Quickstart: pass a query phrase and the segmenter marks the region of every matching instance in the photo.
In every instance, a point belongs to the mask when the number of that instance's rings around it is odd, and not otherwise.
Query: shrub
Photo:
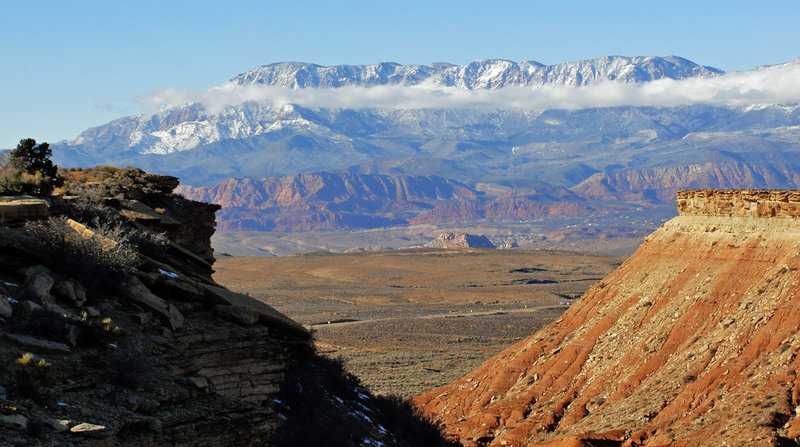
[[[10,165],[0,168],[0,194],[21,194],[44,195],[48,194],[52,191],[52,187],[48,178],[44,177],[39,173],[30,174],[19,170]]]
[[[141,254],[157,260],[163,261],[166,260],[167,253],[166,250],[169,243],[169,240],[165,233],[156,233],[136,230],[130,234],[130,242],[135,246]]]
[[[79,323],[80,331],[80,344],[91,346],[98,346],[102,347],[112,343],[117,343],[121,335],[121,329],[113,323],[111,318],[107,317],[100,320],[96,319],[83,320]]]
[[[78,197],[62,203],[57,202],[51,211],[55,215],[62,215],[87,225],[105,225],[109,226],[122,225],[124,221],[116,210],[104,205],[104,202],[108,196],[108,192],[103,185],[88,186],[84,185],[70,185],[65,188],[66,195],[74,195]]]
[[[30,222],[25,225],[25,231],[35,238],[44,250],[48,252],[50,260],[49,265],[53,270],[62,272],[80,281],[90,289],[96,292],[115,288],[123,274],[132,271],[139,263],[138,253],[129,241],[129,231],[122,225],[107,225],[97,222],[96,227],[91,229],[94,233],[91,237],[82,237],[68,223],[66,217],[61,216],[48,219],[43,222]]]
[[[120,216],[119,211],[104,204],[110,197],[111,191],[107,190],[106,185],[87,185],[73,184],[66,187],[65,192],[70,195],[76,195],[77,197],[59,204],[52,211],[53,215],[64,216],[91,227],[98,228],[114,228],[117,233],[122,232],[126,241],[139,252],[149,257],[163,261],[166,257],[166,248],[168,244],[166,233],[156,233],[148,231],[130,228],[128,220]]]
[[[16,389],[21,394],[33,397],[39,397],[43,389],[52,385],[53,379],[51,369],[52,365],[43,359],[39,359],[31,353],[25,353],[15,361],[15,369]]]

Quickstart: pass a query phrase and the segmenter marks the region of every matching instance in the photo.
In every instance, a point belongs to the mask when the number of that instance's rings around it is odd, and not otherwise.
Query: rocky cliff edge
[[[186,200],[171,193],[177,184],[175,177],[151,175],[134,168],[103,167],[64,171],[65,186],[59,195],[43,198],[5,197],[0,208],[4,226],[0,226],[0,446],[21,445],[158,446],[362,445],[446,445],[435,428],[416,417],[406,403],[373,396],[337,362],[316,355],[307,329],[263,303],[220,287],[211,277],[214,258],[210,243],[217,206]]]

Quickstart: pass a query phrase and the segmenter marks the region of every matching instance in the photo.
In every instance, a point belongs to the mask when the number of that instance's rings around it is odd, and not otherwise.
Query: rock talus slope
[[[800,192],[755,190],[697,190],[678,193],[677,207],[681,214],[657,229],[625,263],[593,287],[563,317],[541,331],[503,351],[466,377],[415,399],[416,405],[445,424],[445,431],[468,446],[497,445],[680,445],[795,445],[800,433],[800,380],[796,374],[800,364],[800,270]]]

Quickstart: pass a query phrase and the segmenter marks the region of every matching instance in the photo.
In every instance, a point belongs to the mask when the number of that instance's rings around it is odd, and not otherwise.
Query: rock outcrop
[[[441,234],[434,240],[425,244],[425,247],[434,248],[496,248],[487,237],[482,235],[474,235],[463,233],[446,232]]]
[[[624,264],[595,285],[553,324],[504,351],[462,379],[415,399],[420,409],[444,424],[446,433],[468,446],[576,445],[665,446],[716,445],[795,445],[800,435],[800,375],[800,246],[799,191],[698,190],[678,193],[679,215],[654,232]]]
[[[100,168],[68,171],[66,195],[48,198],[51,219],[16,228],[0,227],[0,445],[197,446],[328,445],[317,441],[334,432],[338,445],[445,445],[436,429],[407,410],[374,397],[342,369],[322,367],[329,361],[315,354],[308,330],[264,303],[218,286],[212,279],[213,250],[209,247],[217,206],[194,202],[170,194],[177,184],[175,177],[154,176],[132,168]],[[302,410],[324,405],[327,411],[311,417]],[[329,429],[334,426],[346,427],[346,438]]]
[[[40,198],[24,196],[0,196],[0,225],[6,226],[23,223],[30,220],[45,218],[49,216],[49,208],[47,202]]]
[[[711,216],[752,217],[800,217],[800,191],[772,190],[699,190],[681,191],[677,193],[676,205],[680,215]]]

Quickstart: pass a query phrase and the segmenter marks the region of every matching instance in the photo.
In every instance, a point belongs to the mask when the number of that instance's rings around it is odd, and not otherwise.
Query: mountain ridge
[[[347,65],[325,66],[310,63],[294,62],[275,63],[261,66],[232,78],[229,82],[239,85],[261,84],[290,88],[336,88],[346,86],[413,85],[428,81],[435,85],[472,89],[502,88],[510,85],[521,86],[539,86],[555,84],[577,87],[603,80],[629,82],[645,82],[663,78],[678,79],[697,76],[708,77],[725,73],[713,67],[699,65],[686,59],[675,56],[660,57],[650,56],[608,56],[589,60],[582,60],[551,65],[545,65],[535,61],[523,61],[517,62],[500,59],[482,59],[463,65],[436,63],[428,65],[405,65],[389,62],[367,65]]]
[[[483,219],[529,219],[553,216],[583,216],[609,208],[589,202],[563,188],[553,188],[510,190],[499,195],[487,194],[460,182],[436,176],[415,176],[353,173],[348,171],[330,172],[323,171],[282,177],[226,179],[210,187],[179,186],[175,191],[192,200],[211,202],[223,207],[218,213],[218,228],[223,231],[254,230],[292,232],[318,230],[361,229],[404,224],[434,224]]]
[[[460,108],[452,103],[436,107],[399,107],[320,106],[286,103],[257,95],[251,100],[206,108],[202,102],[165,109],[145,115],[125,117],[88,130],[72,141],[52,144],[54,162],[64,165],[136,165],[153,172],[179,176],[186,184],[207,188],[228,178],[262,178],[320,172],[346,172],[381,175],[434,176],[456,181],[476,190],[479,183],[502,189],[564,188],[596,210],[606,209],[602,202],[628,202],[636,208],[666,202],[679,189],[703,187],[796,188],[800,180],[791,174],[800,156],[800,108],[797,104],[638,106],[527,109],[503,108]],[[390,93],[402,87],[432,95],[425,85],[480,94],[509,87],[548,81],[550,87],[575,91],[602,80],[604,87],[633,83],[635,90],[653,80],[692,79],[720,76],[722,72],[676,57],[609,57],[548,66],[539,63],[486,60],[460,66],[443,63],[424,65],[375,64],[325,67],[306,63],[281,63],[258,67],[204,93],[247,87],[242,91],[293,92],[316,87],[322,95],[342,87],[362,89],[382,85]],[[522,218],[550,214],[549,203],[519,206],[509,200],[484,211],[483,204],[433,203],[439,210],[424,221],[484,216]],[[335,206],[325,208],[318,202],[313,213],[295,216],[283,228],[338,228],[355,224]],[[372,216],[368,225],[397,224],[420,216]],[[257,220],[230,228],[268,228],[273,218],[253,216]],[[752,73],[766,74],[799,64],[794,61],[781,65],[760,67]]]

